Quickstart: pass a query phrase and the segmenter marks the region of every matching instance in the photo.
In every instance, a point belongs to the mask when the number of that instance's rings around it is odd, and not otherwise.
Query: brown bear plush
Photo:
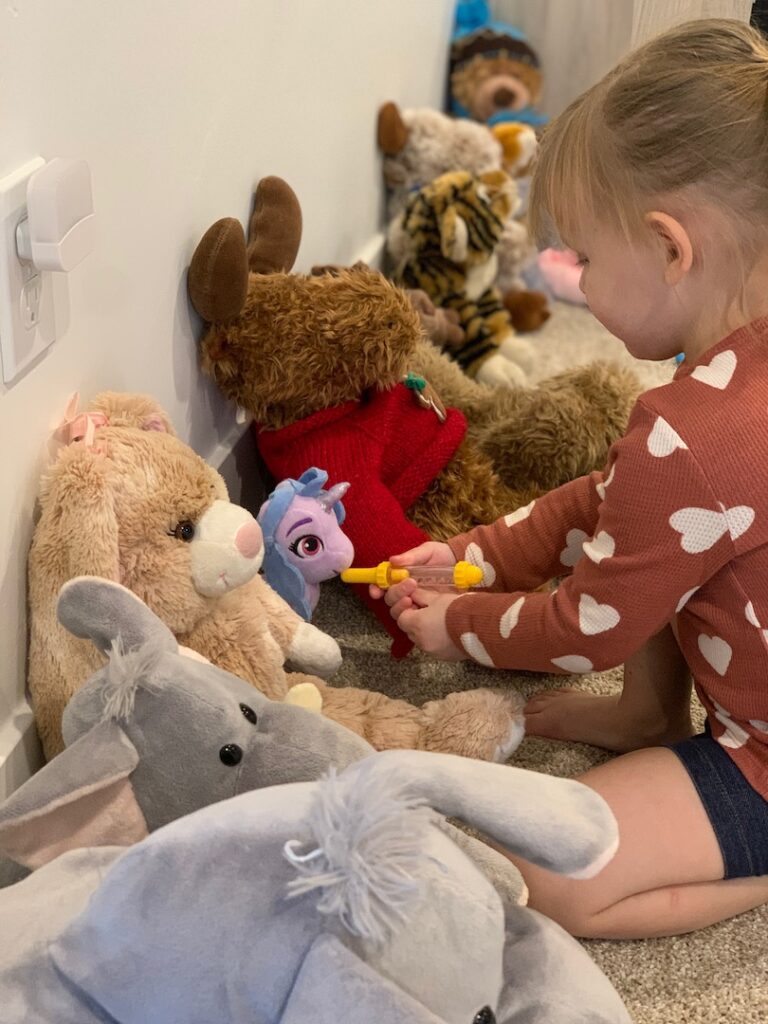
[[[176,437],[165,413],[148,396],[103,393],[80,418],[84,429],[60,450],[42,483],[40,516],[29,557],[30,642],[28,683],[45,752],[49,758],[61,749],[61,715],[70,697],[105,660],[87,639],[78,639],[60,625],[56,612],[59,590],[72,577],[96,575],[122,584],[139,596],[170,628],[181,645],[248,682],[270,698],[313,707],[362,736],[378,748],[411,747],[456,753],[483,759],[505,759],[521,737],[520,713],[509,696],[486,689],[453,694],[420,708],[371,690],[328,687],[317,675],[330,676],[342,661],[337,642],[297,615],[257,574],[264,554],[260,526],[246,510],[229,502],[223,478]],[[285,661],[311,675],[285,672]]]
[[[202,343],[202,366],[228,397],[254,417],[260,451],[275,479],[298,475],[309,465],[323,466],[333,479],[350,481],[345,529],[354,545],[357,565],[371,565],[428,538],[443,539],[519,507],[547,489],[603,464],[609,446],[622,432],[639,387],[633,374],[603,366],[581,367],[530,390],[490,389],[471,381],[425,339],[418,314],[407,295],[374,270],[361,266],[320,276],[290,274],[301,236],[301,211],[294,193],[280,178],[264,178],[257,189],[248,245],[238,220],[221,219],[208,230],[193,255],[188,281],[192,303],[209,326]],[[375,601],[372,606],[389,629],[392,622]]]

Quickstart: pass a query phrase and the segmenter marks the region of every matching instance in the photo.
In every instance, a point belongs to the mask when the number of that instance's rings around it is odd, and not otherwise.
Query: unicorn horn
[[[343,498],[350,486],[349,482],[343,482],[335,485],[327,491],[322,491],[317,495],[317,500],[320,505],[326,512],[330,512],[335,504]]]

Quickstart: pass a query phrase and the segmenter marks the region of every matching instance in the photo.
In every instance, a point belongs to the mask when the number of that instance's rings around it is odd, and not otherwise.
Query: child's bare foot
[[[568,688],[542,691],[531,698],[524,708],[527,735],[582,742],[620,753],[652,746],[676,742],[694,734],[688,709],[681,710],[679,721],[669,722],[664,719],[635,716],[621,701],[620,695],[603,696]]]

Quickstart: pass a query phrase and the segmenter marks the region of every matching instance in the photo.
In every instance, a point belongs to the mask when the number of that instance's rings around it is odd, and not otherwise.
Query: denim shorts
[[[768,875],[768,802],[750,784],[727,752],[711,735],[708,729],[705,733],[669,746],[685,767],[697,791],[714,831],[722,853],[725,868],[724,879]]]

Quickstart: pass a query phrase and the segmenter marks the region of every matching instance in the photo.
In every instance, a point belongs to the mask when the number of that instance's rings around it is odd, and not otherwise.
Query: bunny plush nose
[[[249,581],[255,576],[261,566],[264,557],[262,531],[256,520],[243,508],[226,501],[216,499],[196,523],[194,537],[189,545],[192,577],[195,588],[202,596],[213,597],[219,596]]]
[[[262,547],[262,532],[256,521],[245,523],[245,524],[239,528],[235,536],[235,545],[237,549],[244,558],[249,559],[255,558]]]

